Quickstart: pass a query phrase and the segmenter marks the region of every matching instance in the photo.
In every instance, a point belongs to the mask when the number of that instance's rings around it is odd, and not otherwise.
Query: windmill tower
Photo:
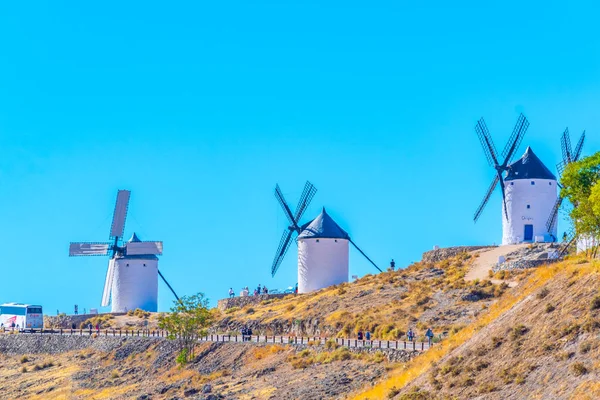
[[[299,221],[316,192],[316,188],[307,181],[296,210],[296,214],[292,213],[284,198],[278,185],[275,190],[275,195],[291,225],[284,231],[271,268],[272,277],[276,273],[291,244],[294,231],[297,235],[298,255],[298,293],[306,293],[348,281],[349,269],[349,243],[353,245],[363,256],[381,272],[381,271],[369,257],[357,247],[350,237],[327,213],[325,209],[313,220],[301,226],[299,225]]]
[[[483,200],[474,215],[474,222],[478,220],[497,185],[500,184],[503,201],[502,206],[503,234],[502,245],[525,242],[540,241],[553,241],[556,234],[556,227],[550,231],[546,227],[548,218],[551,214],[557,195],[557,185],[556,178],[533,152],[529,147],[521,158],[513,163],[512,160],[529,126],[527,119],[521,114],[507,144],[499,157],[495,146],[483,119],[478,120],[475,128],[490,166],[494,167],[496,174]]]
[[[86,242],[70,243],[69,256],[110,256],[101,303],[103,307],[108,306],[112,299],[112,312],[124,312],[138,308],[146,311],[157,312],[158,282],[158,275],[162,278],[178,300],[177,296],[158,269],[158,255],[162,254],[163,244],[159,241],[141,241],[135,233],[127,242],[122,242],[130,195],[130,191],[119,189],[109,236],[110,242]]]

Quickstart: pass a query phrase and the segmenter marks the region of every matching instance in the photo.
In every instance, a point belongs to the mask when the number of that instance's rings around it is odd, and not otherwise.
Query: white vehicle
[[[7,330],[13,329],[22,331],[27,330],[43,329],[43,317],[42,306],[36,305],[31,305],[19,303],[6,303],[1,305],[0,306],[0,326]]]

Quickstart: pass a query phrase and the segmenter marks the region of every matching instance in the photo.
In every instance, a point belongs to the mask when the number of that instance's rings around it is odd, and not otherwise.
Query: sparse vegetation
[[[571,369],[576,376],[580,376],[586,374],[587,374],[588,370],[583,363],[579,362],[578,362],[571,364]]]

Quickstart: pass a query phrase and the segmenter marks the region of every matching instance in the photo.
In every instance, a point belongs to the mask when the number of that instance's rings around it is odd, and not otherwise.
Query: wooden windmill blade
[[[552,209],[551,213],[547,222],[546,225],[547,232],[552,232],[554,226],[557,221],[558,212],[562,203],[563,199],[562,197],[558,197]]]
[[[496,175],[491,183],[485,196],[476,211],[474,215],[474,223],[478,220],[489,200],[499,181],[499,177],[500,176]]]
[[[109,251],[111,248],[111,243],[101,242],[71,242],[69,248],[69,256],[104,256],[109,255]]]
[[[114,211],[113,216],[109,238],[122,238],[123,236],[128,208],[129,201],[130,197],[130,191],[126,190],[119,190],[117,194],[117,198]]]
[[[273,277],[279,268],[289,248],[292,241],[292,235],[294,231],[289,229],[284,230],[278,247],[276,253],[271,269],[271,273]]]
[[[295,218],[284,197],[283,194],[280,189],[279,185],[277,183],[275,191],[275,196],[282,208],[290,224],[294,229],[298,231],[300,229]]]
[[[294,219],[297,223],[300,220],[311,202],[317,190],[309,181],[307,181],[304,188],[303,192],[297,206],[295,216],[294,214]]]
[[[561,150],[564,164],[568,164],[572,162],[572,153],[570,136],[568,126],[563,133],[561,137]]]
[[[575,150],[573,156],[573,161],[578,161],[581,155],[585,139],[585,130],[584,130],[575,148]]]
[[[488,129],[483,118],[482,118],[476,123],[475,129],[485,154],[487,160],[490,166],[497,166],[498,162],[497,151]]]
[[[135,242],[127,243],[125,247],[126,255],[162,255],[163,249],[163,241],[143,241],[141,242]]]
[[[520,114],[516,124],[510,137],[506,145],[503,150],[502,155],[504,159],[503,166],[505,167],[509,165],[516,151],[520,145],[529,126],[529,122],[523,114]]]

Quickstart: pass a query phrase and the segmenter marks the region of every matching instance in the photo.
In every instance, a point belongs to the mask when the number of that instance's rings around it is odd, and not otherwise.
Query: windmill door
[[[524,241],[532,241],[533,239],[533,225],[529,224],[524,226]]]

